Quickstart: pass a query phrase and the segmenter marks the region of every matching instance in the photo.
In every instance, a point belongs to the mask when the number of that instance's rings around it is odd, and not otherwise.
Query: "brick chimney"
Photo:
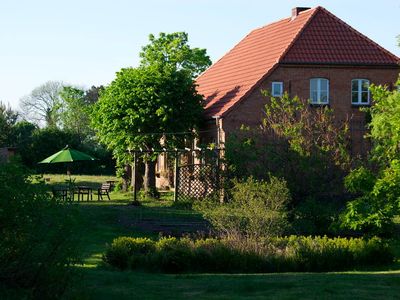
[[[305,11],[310,9],[310,7],[295,7],[293,8],[292,9],[292,14],[291,18],[292,20],[296,18],[299,14],[300,12]]]

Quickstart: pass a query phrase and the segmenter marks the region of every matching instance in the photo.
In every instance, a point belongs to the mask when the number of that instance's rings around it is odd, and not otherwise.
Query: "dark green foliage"
[[[331,199],[318,201],[312,198],[307,198],[296,205],[295,209],[292,211],[291,222],[293,233],[306,235],[311,234],[323,235],[324,234],[335,234],[338,229],[336,225],[339,218],[339,214],[345,204],[341,201]]]
[[[93,156],[99,159],[99,161],[93,162],[78,162],[70,166],[72,173],[79,174],[114,174],[115,164],[111,157],[111,153],[94,141],[82,141],[81,136],[70,130],[64,130],[53,127],[39,128],[33,124],[25,121],[22,121],[15,124],[12,128],[12,141],[9,145],[17,148],[17,153],[21,158],[22,162],[31,169],[42,172],[49,173],[65,173],[67,168],[65,164],[42,165],[38,165],[38,162],[62,149],[67,145],[74,149],[80,150]]]
[[[0,148],[3,147],[11,146],[12,138],[13,140],[12,133],[12,129],[17,120],[18,116],[17,112],[11,109],[11,107],[8,107],[0,101]]]
[[[150,271],[156,271],[177,273],[184,272],[222,272],[227,273],[238,272],[242,273],[269,272],[281,272],[302,271],[313,272],[351,270],[355,268],[393,263],[394,255],[387,243],[376,237],[370,239],[352,238],[341,238],[291,236],[290,237],[272,238],[257,242],[250,240],[240,242],[228,239],[211,239],[191,240],[187,238],[178,239],[174,238],[163,238],[156,242],[147,241],[145,251],[131,251],[132,248],[138,249],[138,244],[144,244],[143,240],[124,237],[116,239],[108,249],[104,257],[105,262],[117,268],[124,269],[129,265],[132,269],[141,268]],[[108,259],[110,252],[114,255],[121,253],[120,258]],[[134,259],[135,264],[128,264]]]
[[[80,255],[78,250],[77,215],[75,208],[71,206],[52,198],[51,194],[47,191],[42,183],[34,183],[27,170],[19,163],[13,162],[5,164],[0,164],[0,236],[0,282],[6,286],[27,289],[33,297],[40,299],[54,299],[60,297],[69,286],[74,276],[73,269],[69,267],[79,261]]]

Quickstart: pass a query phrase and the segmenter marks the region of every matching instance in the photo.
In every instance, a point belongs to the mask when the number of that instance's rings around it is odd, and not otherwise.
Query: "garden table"
[[[82,202],[85,194],[87,197],[87,201],[92,200],[93,200],[92,195],[92,188],[89,186],[77,186],[76,188],[77,192],[76,192],[78,196],[78,201],[80,201],[82,197]]]

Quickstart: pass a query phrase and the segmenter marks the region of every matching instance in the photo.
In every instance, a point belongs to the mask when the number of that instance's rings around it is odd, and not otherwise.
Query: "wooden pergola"
[[[137,197],[138,187],[136,182],[137,176],[137,161],[138,155],[143,154],[153,154],[170,153],[174,154],[175,159],[174,166],[174,183],[175,187],[174,192],[174,201],[177,201],[178,197],[178,188],[177,188],[179,181],[178,173],[179,161],[180,155],[186,153],[190,153],[210,151],[218,151],[219,154],[220,148],[203,147],[205,148],[197,147],[194,148],[183,148],[181,149],[177,148],[169,149],[165,148],[159,149],[140,149],[142,148],[132,150],[128,149],[128,153],[133,153],[133,158],[134,168],[132,176],[132,179],[134,183],[133,188],[133,202],[137,202]]]

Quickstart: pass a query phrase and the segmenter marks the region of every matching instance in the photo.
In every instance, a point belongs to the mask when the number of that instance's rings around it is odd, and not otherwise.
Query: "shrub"
[[[394,256],[388,244],[382,240],[376,237],[371,239],[353,238],[334,238],[322,237],[288,236],[290,237],[276,238],[272,243],[280,246],[277,248],[284,252],[284,264],[290,263],[284,267],[288,268],[292,271],[331,271],[350,270],[356,267],[386,264],[393,262]]]
[[[148,254],[155,252],[156,247],[155,242],[147,238],[141,238],[119,237],[112,242],[103,258],[103,260],[109,264],[114,266],[120,269],[126,269],[129,267],[133,269],[140,267]]]
[[[248,238],[257,238],[281,234],[287,226],[287,213],[286,206],[290,198],[290,194],[285,181],[281,179],[271,176],[269,181],[260,181],[256,180],[251,177],[242,182],[233,180],[232,199],[227,203],[222,204],[217,202],[206,202],[197,204],[196,209],[200,211],[206,219],[210,221],[214,228],[222,234],[230,237],[241,236]]]
[[[190,240],[186,238],[178,239],[174,237],[162,237],[156,244],[156,248],[157,250],[153,258],[152,262],[158,266],[161,271],[171,273],[175,273],[185,271],[189,269],[189,267],[192,263],[193,254],[192,251],[192,244]]]
[[[69,285],[74,276],[73,269],[69,267],[78,262],[80,257],[78,249],[79,241],[77,225],[77,212],[73,206],[52,198],[41,182],[34,184],[33,181],[37,182],[22,165],[17,162],[0,164],[0,219],[0,283],[9,286],[30,290],[33,297],[43,299],[60,297]]]
[[[194,255],[196,262],[197,267],[195,271],[208,272],[232,272],[239,269],[238,266],[238,261],[241,258],[238,250],[231,247],[225,242],[217,239],[209,238],[207,239],[202,239],[195,241],[194,246]]]
[[[249,273],[260,272],[279,272],[302,271],[312,272],[350,270],[359,267],[393,263],[393,254],[387,243],[376,237],[370,239],[352,238],[340,238],[293,236],[288,237],[268,238],[261,242],[252,240],[241,241],[226,239],[216,239],[212,238],[196,240],[171,238],[163,238],[156,242],[149,242],[151,246],[144,251],[132,251],[132,245],[142,244],[143,239],[119,238],[114,241],[104,256],[106,262],[115,267],[119,268],[129,266],[134,269],[138,264],[148,271],[159,271],[171,273],[190,272],[222,272],[226,273],[241,272]],[[107,260],[111,253],[121,256],[117,259]],[[128,264],[133,258],[139,263],[132,265]],[[154,253],[154,244],[157,249]]]

